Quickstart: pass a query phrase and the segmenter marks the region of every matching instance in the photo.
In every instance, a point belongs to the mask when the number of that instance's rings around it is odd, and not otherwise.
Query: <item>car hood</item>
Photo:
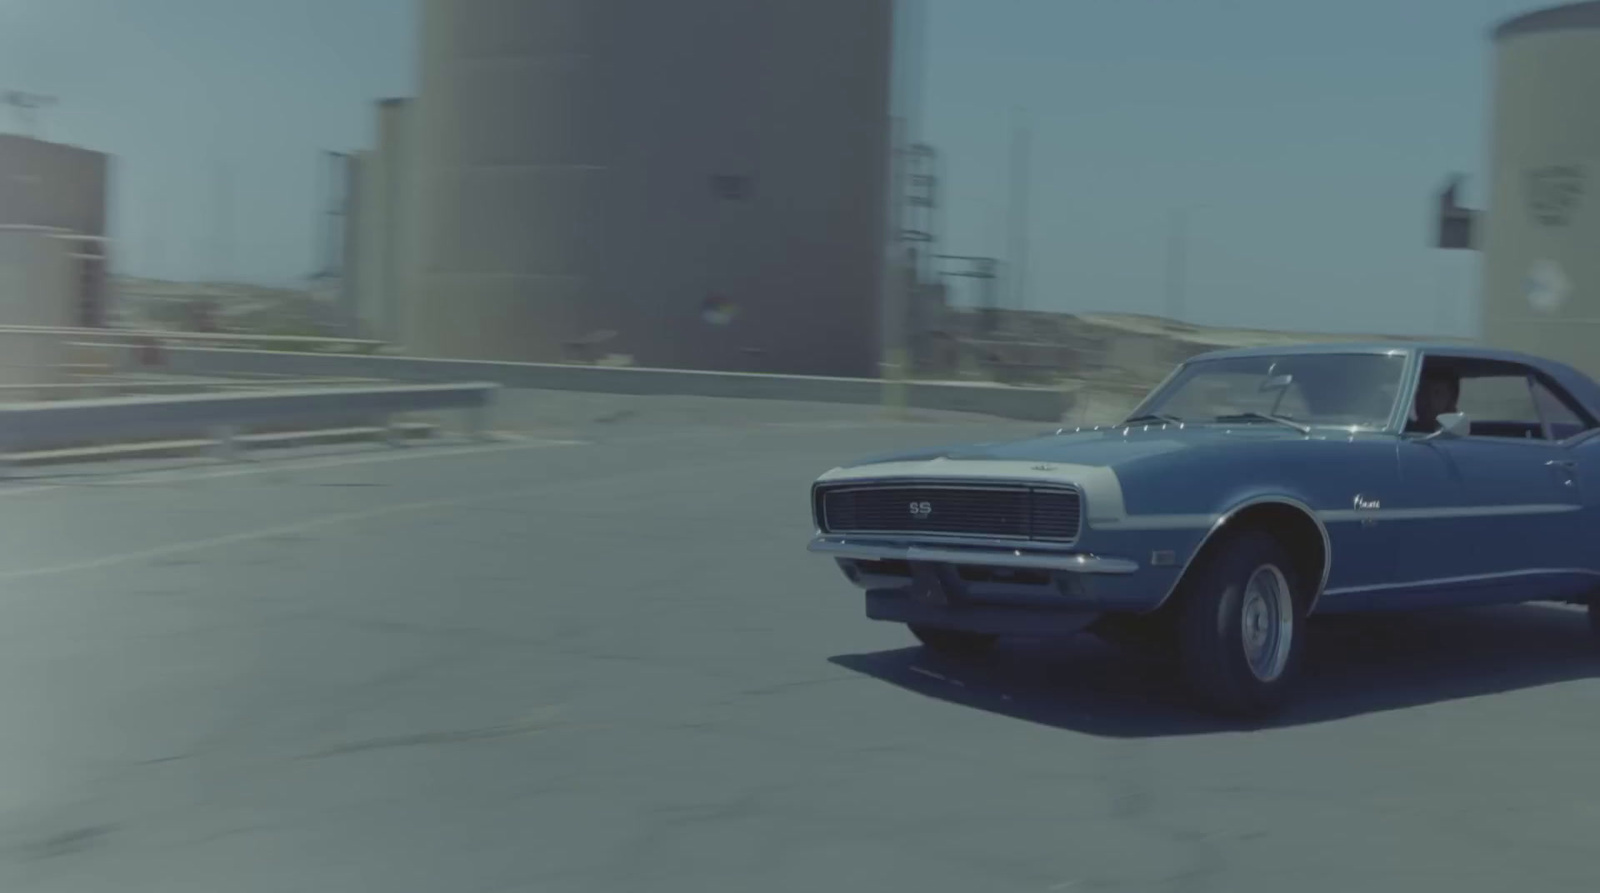
[[[860,469],[875,465],[926,462],[1025,462],[1119,468],[1160,456],[1196,450],[1218,449],[1245,445],[1328,438],[1320,434],[1305,435],[1291,429],[1269,423],[1248,423],[1230,426],[1215,425],[1181,426],[1162,425],[1100,428],[1066,432],[1017,441],[957,445],[880,455],[853,463],[844,468]]]

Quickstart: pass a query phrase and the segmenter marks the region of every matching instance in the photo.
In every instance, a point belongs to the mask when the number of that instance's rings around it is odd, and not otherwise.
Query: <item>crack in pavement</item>
[[[473,729],[439,731],[369,738],[338,745],[306,755],[300,759],[319,759],[377,750],[473,742],[508,738],[538,733],[566,725],[549,718],[532,718],[521,721]]]

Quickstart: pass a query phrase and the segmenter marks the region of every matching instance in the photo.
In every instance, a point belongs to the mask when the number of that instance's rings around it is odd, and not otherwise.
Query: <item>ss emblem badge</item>
[[[933,508],[930,502],[926,501],[913,501],[909,503],[909,511],[912,517],[920,520],[928,518],[931,514]]]

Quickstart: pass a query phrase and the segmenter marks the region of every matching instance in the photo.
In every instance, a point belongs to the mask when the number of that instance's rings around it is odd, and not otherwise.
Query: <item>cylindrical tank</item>
[[[74,256],[78,245],[70,231],[53,227],[0,224],[0,325],[60,327],[77,325],[81,288]],[[69,350],[64,338],[57,336],[10,332],[0,336],[0,384],[43,384],[63,382]]]
[[[1482,337],[1491,345],[1524,350],[1567,362],[1600,376],[1600,176],[1600,10],[1600,2],[1585,2],[1537,11],[1509,20],[1496,29],[1489,195],[1483,249]]]
[[[809,0],[803,3],[732,0],[427,0],[424,5],[421,91],[416,104],[416,193],[409,247],[407,347],[428,355],[548,362],[599,353],[626,355],[639,365],[856,375],[876,375],[879,283],[887,170],[892,0]]]

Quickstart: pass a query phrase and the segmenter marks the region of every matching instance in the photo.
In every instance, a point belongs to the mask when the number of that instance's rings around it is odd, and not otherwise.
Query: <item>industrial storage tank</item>
[[[110,159],[105,153],[13,134],[0,134],[0,225],[8,229],[7,240],[24,239],[53,257],[62,237],[74,246],[66,256],[74,268],[65,295],[35,295],[28,299],[50,305],[43,317],[27,314],[27,319],[16,316],[17,306],[0,296],[0,323],[21,324],[39,318],[57,318],[56,302],[67,301],[71,306],[60,319],[75,326],[104,326],[107,316],[107,199]],[[49,238],[16,235],[29,230],[49,231],[57,234]]]
[[[877,375],[881,262],[885,252],[892,0],[808,0],[804,3],[721,0],[426,0],[423,10],[422,81],[415,107],[416,158],[407,245],[405,346],[424,355],[530,361],[624,354],[636,365],[853,375]]]
[[[1594,375],[1600,375],[1600,175],[1600,11],[1600,2],[1585,2],[1537,11],[1509,20],[1496,29],[1488,212],[1483,240],[1482,336],[1488,344],[1533,352],[1570,363]]]

